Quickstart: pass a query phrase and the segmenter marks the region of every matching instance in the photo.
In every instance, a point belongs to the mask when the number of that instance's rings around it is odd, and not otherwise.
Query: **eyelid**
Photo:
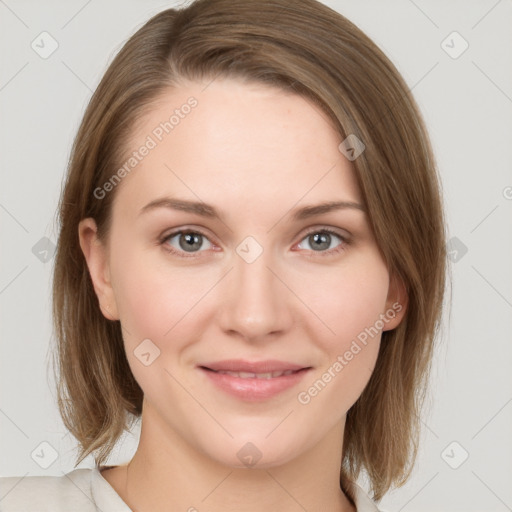
[[[334,234],[340,237],[340,238],[349,240],[352,235],[346,230],[326,225],[317,225],[310,228],[306,228],[306,230],[302,236],[304,239],[304,237],[317,232],[326,232]]]

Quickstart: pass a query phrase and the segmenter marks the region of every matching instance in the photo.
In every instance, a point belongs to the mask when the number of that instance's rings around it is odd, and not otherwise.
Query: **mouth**
[[[231,360],[212,363],[208,363],[197,367],[217,389],[221,390],[231,396],[241,400],[251,402],[267,400],[297,385],[313,367],[277,361],[250,362],[238,360]]]

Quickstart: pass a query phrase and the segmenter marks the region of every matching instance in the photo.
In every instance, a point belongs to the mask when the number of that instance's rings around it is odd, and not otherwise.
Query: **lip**
[[[244,401],[264,401],[298,384],[312,368],[296,364],[277,360],[270,360],[253,362],[242,360],[225,360],[201,365],[197,367],[216,386],[228,394]],[[243,378],[217,372],[219,371],[245,372],[252,373],[267,373],[281,371],[294,371],[290,374],[269,378]]]

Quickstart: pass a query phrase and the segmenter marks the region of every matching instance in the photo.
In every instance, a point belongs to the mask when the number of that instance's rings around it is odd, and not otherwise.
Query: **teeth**
[[[257,373],[259,374],[248,372],[243,372],[221,371],[217,371],[217,373],[226,374],[230,375],[234,377],[242,378],[247,379],[247,378],[268,379],[283,376],[290,375],[294,370],[288,370],[286,371],[279,371],[263,373]]]

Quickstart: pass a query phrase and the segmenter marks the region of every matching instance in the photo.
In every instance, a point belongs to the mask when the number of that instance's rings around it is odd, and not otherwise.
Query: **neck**
[[[168,430],[156,417],[156,412],[147,406],[143,412],[142,428],[138,449],[129,464],[123,468],[126,473],[120,478],[124,501],[134,512],[180,510],[191,512],[200,512],[206,509],[211,512],[226,512],[243,510],[249,512],[276,510],[288,511],[325,510],[344,512],[355,512],[355,507],[341,490],[339,482],[344,424],[338,424],[313,448],[286,463],[262,468],[251,467],[239,468],[225,465],[198,451],[184,440],[177,432]]]

